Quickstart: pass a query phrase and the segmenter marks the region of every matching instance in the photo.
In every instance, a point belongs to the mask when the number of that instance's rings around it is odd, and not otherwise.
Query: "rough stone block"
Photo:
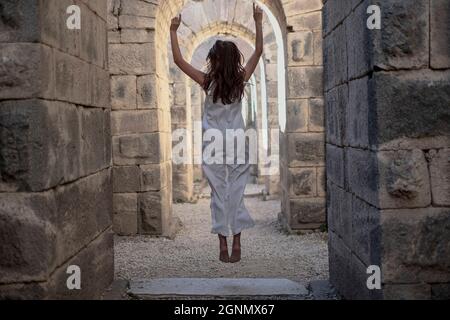
[[[290,226],[295,229],[303,224],[318,223],[324,223],[326,219],[326,204],[324,198],[306,198],[302,199],[294,200],[292,198],[290,201],[290,209],[291,221]]]
[[[40,39],[39,10],[39,5],[38,1],[20,0],[15,1],[10,1],[6,2],[2,5],[0,21],[0,42],[8,42],[12,43],[17,42],[36,42]]]
[[[157,133],[148,133],[144,134],[133,134],[113,137],[113,160],[115,165],[149,164],[154,163],[159,163],[162,156],[162,152],[161,135]]]
[[[154,30],[155,28],[155,18],[151,17],[145,17],[129,15],[120,15],[119,18],[119,27],[122,29],[149,29]]]
[[[118,193],[128,193],[137,192],[141,191],[140,174],[140,170],[138,166],[114,166],[113,169],[113,192]]]
[[[450,281],[450,249],[448,245],[450,235],[448,231],[450,227],[449,208],[423,208],[419,209],[409,209],[387,210],[381,211],[382,244],[382,265],[383,283],[445,283]]]
[[[136,133],[146,133],[157,132],[159,128],[159,124],[161,117],[161,111],[157,109],[153,109],[149,110],[144,110],[122,111],[113,111],[111,119],[112,119],[112,135],[120,135]]]
[[[339,293],[345,297],[351,297],[352,292],[352,288],[354,283],[352,276],[351,251],[343,242],[334,232],[329,232],[329,261],[330,281],[334,287],[338,290]]]
[[[286,132],[307,132],[308,128],[308,99],[298,99],[296,100],[288,100],[286,108],[287,113],[286,122]]]
[[[351,237],[351,247],[360,260],[364,262],[367,265],[381,265],[380,254],[381,256],[381,249],[380,244],[381,238],[380,217],[379,210],[356,197],[354,195],[351,200],[352,204],[351,229],[352,234]]]
[[[430,3],[430,45],[431,43],[430,52],[430,64],[432,68],[443,69],[450,68],[450,23],[449,25],[450,17],[450,2],[443,0],[432,0]]]
[[[73,110],[53,103],[40,100],[22,100],[18,101],[9,101],[0,103],[0,133],[2,142],[0,152],[2,160],[1,173],[1,182],[0,187],[2,191],[39,191],[48,189],[56,185],[63,179],[65,161],[68,169],[78,167],[76,149],[78,145],[77,137],[77,116],[73,117]],[[65,150],[62,146],[65,140],[60,135],[60,125],[68,130],[65,133],[66,137],[75,136],[74,141],[66,146],[73,150]],[[65,155],[73,157],[72,164],[63,159]],[[61,123],[60,119],[73,120],[72,123]]]
[[[190,169],[185,172],[176,170],[176,167],[173,168],[173,176],[172,174],[173,182],[173,202],[186,202],[192,200],[193,194],[193,177],[192,166],[186,166]]]
[[[345,144],[346,140],[345,131],[346,133],[346,119],[348,107],[348,87],[346,83],[326,93],[326,112],[325,116],[326,120],[326,124],[327,142],[341,146]]]
[[[383,298],[387,300],[429,300],[431,297],[431,288],[430,284],[424,283],[419,284],[385,284],[383,287]]]
[[[375,289],[373,290],[368,289],[367,284],[367,280],[369,275],[367,272],[367,266],[364,262],[359,259],[359,257],[352,253],[351,259],[351,267],[352,283],[348,283],[351,289],[351,296],[348,297],[348,299],[357,300],[379,300],[383,298],[383,291]]]
[[[91,10],[94,12],[105,21],[107,20],[107,9],[108,5],[107,0],[83,0],[89,8]]]
[[[372,205],[378,207],[378,186],[379,182],[378,180],[377,159],[376,153],[368,150],[363,150],[352,148],[346,148],[345,152],[346,166],[346,175],[349,187],[352,192]]]
[[[288,67],[288,98],[292,99],[299,98],[320,97],[323,95],[322,76],[322,67]]]
[[[342,84],[348,80],[347,65],[347,57],[346,34],[346,27],[343,23],[335,29],[330,35],[325,38],[323,43],[324,49],[323,66],[324,64],[324,87],[326,91],[338,85]]]
[[[344,19],[350,12],[352,8],[352,1],[329,0],[324,3],[323,10],[323,29],[326,34],[330,33],[337,25],[341,23]]]
[[[0,260],[0,283],[7,283],[37,281],[45,281],[47,274],[56,265],[56,236],[54,227],[56,210],[53,194],[49,192],[45,193],[34,193],[30,194],[20,193],[0,193],[0,253],[2,258]]]
[[[105,149],[111,136],[107,136],[105,130],[105,114],[102,109],[84,108],[80,108],[81,118],[82,137],[81,146],[81,154],[82,172],[84,175],[99,171],[100,170],[109,166],[109,162],[105,150]]]
[[[431,287],[431,299],[436,300],[449,300],[450,298],[450,284],[448,283],[443,283],[441,284],[432,284]]]
[[[432,193],[433,203],[434,205],[445,206],[450,206],[450,149],[440,149],[442,150],[435,151],[433,150],[429,152],[430,160],[430,173]]]
[[[308,131],[311,132],[323,132],[324,130],[324,100],[320,98],[321,99],[310,99],[309,102],[308,125]]]
[[[171,107],[171,117],[172,127],[177,124],[185,128],[188,119],[187,118],[186,111],[187,113],[186,106],[176,106],[176,105]]]
[[[9,44],[0,43],[0,68],[1,72],[0,85],[0,100],[9,99],[38,98],[53,98],[55,83],[53,68],[53,55],[52,50],[45,46],[38,44],[15,43]]]
[[[108,43],[112,43],[117,44],[121,43],[121,32],[116,30],[112,30],[114,31],[108,31]]]
[[[333,145],[327,144],[326,147],[326,156],[327,172],[327,176],[329,180],[343,188],[345,179],[345,173],[344,169],[345,167],[344,148],[340,148]]]
[[[48,282],[29,282],[27,283],[4,284],[0,284],[0,299],[5,300],[38,300],[43,298],[48,297],[49,293]]]
[[[120,35],[120,42],[123,43],[151,43],[155,41],[155,35],[154,30],[142,29],[122,29]]]
[[[155,17],[156,15],[156,11],[157,5],[155,4],[137,0],[130,0],[122,3],[121,10],[121,14],[128,15],[144,17]]]
[[[405,69],[427,67],[429,62],[429,17],[430,13],[428,0],[405,1],[403,0],[379,1],[382,14],[381,27],[382,32],[371,33],[373,36],[373,45],[374,65],[384,69]]]
[[[384,151],[378,153],[379,183],[379,204],[380,208],[410,208],[425,207],[431,204],[431,197],[429,176],[427,163],[423,151],[417,150]]]
[[[105,149],[104,147],[105,155],[105,163],[109,166],[113,165],[112,164],[112,139],[107,137],[112,137],[111,128],[111,112],[109,109],[105,109],[104,112],[104,134],[107,138],[105,141]]]
[[[321,30],[322,28],[322,15],[320,11],[318,12],[314,12],[301,14],[294,16],[292,16],[289,20],[289,24],[295,31],[314,30]]]
[[[55,194],[56,210],[57,214],[56,218],[57,242],[57,260],[59,265],[75,254],[88,244],[101,233],[112,225],[112,193],[111,170],[106,169],[89,176],[76,181],[76,182],[57,187]]]
[[[174,100],[173,102],[175,105],[184,106],[186,105],[186,84],[183,82],[175,82],[173,85],[173,96]]]
[[[325,197],[326,195],[326,174],[325,167],[317,167],[317,195],[320,197]]]
[[[87,63],[70,55],[63,53],[57,50],[54,50],[55,68],[55,78],[56,90],[55,95],[60,100],[85,105],[90,105],[91,99],[91,87],[89,84],[89,73],[91,66]]]
[[[289,133],[288,136],[288,146],[287,155],[289,166],[291,167],[308,166],[323,165],[325,161],[325,157],[324,153],[325,149],[324,135],[319,133]]]
[[[355,12],[348,17],[345,21],[346,31],[346,39],[348,54],[348,78],[353,79],[361,76],[369,72],[373,67],[373,56],[371,48],[373,47],[372,40],[372,34],[379,31],[377,30],[369,30],[367,27],[367,20],[368,16],[367,11],[369,4],[366,0],[365,3],[356,8]]]
[[[110,227],[103,232],[94,240],[89,243],[86,247],[54,271],[48,282],[49,292],[47,298],[54,299],[62,299],[66,300],[81,299],[100,299],[107,287],[111,284],[114,279],[114,260],[113,247],[114,245],[113,234]],[[76,265],[80,267],[82,276],[82,284],[80,290],[67,290],[66,280],[68,276],[67,271],[68,265]]]
[[[155,76],[151,75],[147,76],[138,77],[137,84],[137,90],[138,98],[137,100],[138,104],[138,108],[141,109],[156,108],[157,95],[155,81]]]
[[[107,31],[105,22],[101,19],[93,12],[82,7],[81,31],[80,52],[79,56],[84,60],[92,63],[102,68],[106,66],[107,50]]]
[[[313,31],[314,47],[314,65],[321,66],[323,65],[323,35],[321,31],[315,31],[314,33]]]
[[[291,197],[307,197],[316,196],[317,192],[316,185],[317,185],[316,176],[316,168],[297,168],[295,169],[289,169],[290,187],[289,185],[290,193]]]
[[[108,30],[118,30],[119,28],[119,22],[118,18],[120,11],[121,0],[107,0],[107,22]]]
[[[450,71],[442,72],[422,71],[411,71],[407,73],[395,74],[382,72],[377,74],[375,78],[375,98],[377,102],[377,108],[378,144],[382,146],[383,144],[395,139],[404,138],[416,138],[438,136],[446,136],[450,135],[450,127],[447,120],[450,116],[450,108],[448,107],[450,100]],[[423,107],[428,105],[428,109]]]
[[[166,162],[162,164],[144,165],[140,165],[141,175],[141,189],[144,191],[158,191],[163,189],[169,186],[169,182],[172,176],[171,164],[170,162]]]
[[[360,79],[354,80],[349,83],[349,89],[348,110],[346,118],[346,134],[345,132],[346,142],[353,147],[369,148],[369,136],[373,141],[376,135],[375,131],[376,129],[373,121],[369,121],[369,110],[373,109],[370,105],[371,101],[370,97],[372,88],[371,87],[372,83],[367,76]]]
[[[144,234],[148,234],[163,235],[168,232],[170,221],[168,218],[171,210],[171,200],[166,189],[156,192],[147,192],[138,194],[138,223],[139,233]]]
[[[320,10],[322,7],[322,1],[320,0],[309,0],[307,1],[292,1],[284,4],[284,6],[283,6],[287,16],[292,16],[301,13],[316,11]]]
[[[118,74],[137,75],[142,75],[154,73],[155,69],[155,61],[154,44],[109,44],[109,59],[110,73],[114,75]]]
[[[89,70],[89,86],[91,87],[90,98],[90,106],[100,107],[110,109],[111,107],[111,102],[110,97],[111,95],[110,90],[110,76],[108,71],[99,67],[95,66],[91,66]]]
[[[114,193],[113,198],[113,230],[116,234],[123,235],[133,235],[137,234],[137,223],[138,219],[137,214],[138,211],[137,206],[137,201],[138,193]]]
[[[137,103],[137,99],[136,94],[137,90],[136,85],[136,76],[127,76],[111,76],[111,103],[112,109],[136,109]]]
[[[289,66],[312,65],[314,64],[314,42],[313,33],[310,31],[300,31],[293,33],[287,33],[288,55],[289,59],[288,64]]]

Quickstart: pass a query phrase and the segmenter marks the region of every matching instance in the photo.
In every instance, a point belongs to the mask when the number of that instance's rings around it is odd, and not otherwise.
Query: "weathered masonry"
[[[0,0],[0,298],[97,298],[113,279],[113,234],[172,236],[172,200],[191,201],[194,180],[202,176],[196,165],[172,165],[172,130],[180,126],[190,129],[201,114],[201,91],[175,71],[169,57],[169,26],[171,18],[182,11],[184,24],[179,29],[185,56],[194,59],[196,48],[217,36],[239,37],[250,47],[254,36],[250,0]],[[260,179],[270,196],[279,196],[282,204],[281,221],[292,232],[329,226],[330,280],[344,298],[450,298],[450,1],[443,0],[260,0],[265,13],[264,27],[265,51],[253,81],[257,129],[266,133],[268,148],[279,151],[280,174]],[[371,265],[381,266],[383,290],[368,290],[366,268]],[[82,290],[67,290],[66,282],[68,265],[81,266]],[[368,5],[378,5],[381,10],[381,30],[369,30],[366,26]],[[81,11],[81,30],[69,30],[66,25],[68,6],[77,4]],[[269,136],[270,128],[280,128],[280,139]]]
[[[81,30],[69,30],[66,26],[66,9],[73,1],[50,0],[38,1],[0,1],[0,298],[82,298],[97,297],[113,279],[112,197],[111,178],[111,142],[108,64],[106,22],[106,1],[76,1],[82,11]],[[78,265],[82,271],[82,290],[68,290],[66,286],[68,265]]]
[[[373,298],[448,299],[450,295],[450,45],[450,2],[440,0],[398,1],[337,1],[327,0],[324,7],[324,52],[327,137],[327,181],[330,275],[331,281],[346,298]],[[366,288],[366,268],[370,265],[381,266],[383,289],[370,291]],[[379,4],[382,14],[381,30],[366,29],[367,9],[370,4]]]

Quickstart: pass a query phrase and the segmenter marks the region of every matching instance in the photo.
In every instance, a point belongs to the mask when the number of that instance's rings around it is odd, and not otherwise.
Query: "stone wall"
[[[450,2],[443,0],[421,0],[349,1],[327,0],[324,6],[324,50],[327,142],[326,146],[327,174],[330,277],[332,282],[343,296],[350,299],[373,298],[395,299],[399,298],[428,299],[449,298],[450,274],[449,228],[450,224],[450,124],[450,49],[448,40],[450,35]],[[383,290],[368,290],[366,268],[370,265],[381,266]],[[369,30],[366,26],[368,5],[380,5],[382,21],[381,30]]]
[[[291,231],[309,229],[316,229],[325,224],[325,207],[324,168],[325,164],[324,149],[323,101],[322,78],[322,56],[321,37],[322,20],[321,16],[322,0],[309,1],[283,1],[287,24],[286,29],[287,83],[286,130],[280,134],[280,179],[282,206],[282,218],[287,228]]]
[[[106,21],[106,1],[30,0],[1,1],[0,8],[0,261],[0,299],[85,298],[97,298],[113,279],[113,243],[111,227],[112,204],[110,119]],[[81,30],[69,30],[66,26],[67,6],[77,4],[81,10]],[[66,271],[69,264],[81,267],[81,290],[68,290],[66,283],[68,275]]]
[[[109,57],[111,80],[111,107],[113,162],[113,219],[114,231],[120,235],[148,234],[168,236],[171,232],[172,180],[170,109],[157,100],[158,94],[156,68],[156,47],[166,45],[168,41],[160,42],[155,41],[155,16],[157,8],[157,2],[132,0],[108,0]],[[168,75],[164,80],[168,87]]]

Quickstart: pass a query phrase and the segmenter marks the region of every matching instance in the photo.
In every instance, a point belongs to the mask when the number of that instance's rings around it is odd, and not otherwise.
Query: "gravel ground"
[[[251,229],[244,230],[241,237],[242,249],[242,260],[238,263],[223,263],[218,260],[218,240],[216,235],[210,233],[210,220],[209,199],[201,199],[195,204],[174,204],[174,214],[181,219],[183,226],[174,240],[144,236],[115,238],[115,271],[117,279],[135,279],[169,277],[258,277],[287,278],[305,284],[311,280],[328,279],[328,253],[325,233],[315,233],[304,235],[288,235],[282,231],[277,221],[277,215],[280,210],[280,201],[263,201],[259,198],[245,198],[246,205],[257,225]]]

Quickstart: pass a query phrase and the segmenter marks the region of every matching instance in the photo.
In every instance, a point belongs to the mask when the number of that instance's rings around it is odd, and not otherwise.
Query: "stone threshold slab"
[[[213,298],[230,298],[253,297],[259,299],[274,297],[282,297],[287,298],[291,297],[296,299],[307,296],[309,292],[304,286],[296,282],[286,279],[256,278],[161,278],[157,279],[147,279],[130,281],[128,293],[132,296],[145,299],[168,297],[169,298],[183,297],[198,298],[206,297]]]

